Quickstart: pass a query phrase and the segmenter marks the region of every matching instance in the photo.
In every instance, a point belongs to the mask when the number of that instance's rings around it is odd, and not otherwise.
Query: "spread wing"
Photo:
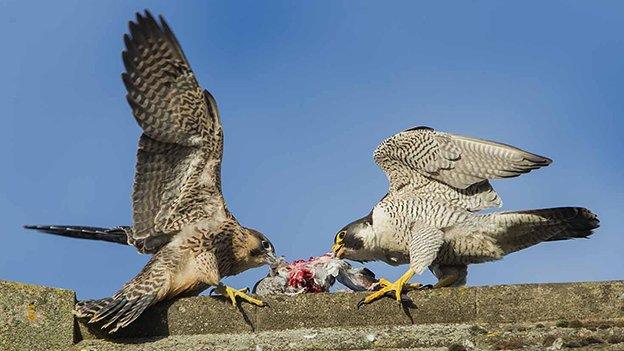
[[[136,22],[129,22],[130,34],[124,36],[126,49],[123,53],[123,59],[126,70],[122,75],[127,91],[127,99],[132,109],[133,114],[143,131],[139,141],[133,197],[133,231],[129,239],[140,251],[147,252],[155,250],[188,223],[227,213],[220,186],[220,167],[222,155],[223,135],[216,103],[213,97],[200,87],[176,38],[161,16],[159,24],[147,10],[144,15],[137,14]]]
[[[550,159],[524,151],[512,146],[500,143],[439,132],[427,127],[417,127],[399,133],[383,141],[374,152],[374,160],[386,174],[390,183],[390,193],[408,192],[425,194],[437,197],[471,211],[500,205],[500,199],[489,183],[489,179],[507,178],[516,176],[547,165],[551,163]]]

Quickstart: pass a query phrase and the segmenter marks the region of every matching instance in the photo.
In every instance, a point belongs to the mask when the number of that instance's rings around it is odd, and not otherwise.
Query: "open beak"
[[[332,246],[332,251],[336,257],[340,259],[344,253],[344,244],[340,244],[334,243]]]

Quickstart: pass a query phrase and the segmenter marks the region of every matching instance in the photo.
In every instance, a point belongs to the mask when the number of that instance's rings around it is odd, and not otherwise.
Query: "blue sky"
[[[516,2],[481,1],[459,2],[391,2],[286,1],[178,2],[133,1],[101,2],[30,2],[0,1],[0,76],[0,108],[3,123],[0,132],[0,238],[0,278],[77,290],[79,298],[103,297],[112,293],[140,270],[148,258],[127,246],[41,235],[21,229],[25,223],[79,224],[109,226],[131,223],[130,199],[137,138],[141,134],[125,101],[121,73],[122,37],[134,12],[146,8],[166,16],[203,86],[211,91],[219,103],[225,134],[223,190],[230,208],[242,223],[267,233],[280,253],[292,260],[328,251],[337,228],[367,213],[388,188],[385,177],[372,161],[372,151],[381,140],[403,129],[423,124],[441,130],[508,143],[554,159],[553,165],[518,178],[493,182],[507,210],[584,205],[599,214],[602,226],[591,239],[541,244],[492,263],[470,266],[468,285],[624,279],[624,263],[621,219],[624,207],[624,121],[624,3],[615,1],[587,2],[530,1]],[[267,271],[260,267],[224,281],[235,286],[250,286]],[[369,266],[380,276],[396,279],[405,269],[375,263]],[[420,281],[432,282],[432,275],[426,271]]]

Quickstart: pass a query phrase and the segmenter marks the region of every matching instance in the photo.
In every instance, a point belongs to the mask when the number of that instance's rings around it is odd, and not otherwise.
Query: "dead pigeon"
[[[327,292],[336,280],[354,291],[368,291],[377,289],[378,282],[373,272],[366,268],[354,268],[346,261],[336,258],[332,252],[316,257],[311,257],[307,260],[297,260],[289,264],[282,256],[270,265],[269,275],[257,282],[252,291],[258,295],[311,293],[322,292]]]

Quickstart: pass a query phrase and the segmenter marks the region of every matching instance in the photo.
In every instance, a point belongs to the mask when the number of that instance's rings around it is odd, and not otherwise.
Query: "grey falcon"
[[[403,289],[417,287],[408,283],[414,274],[420,274],[428,267],[438,279],[437,287],[465,285],[468,264],[497,260],[510,253],[544,242],[588,237],[599,224],[597,216],[587,209],[579,207],[567,207],[481,214],[474,213],[487,208],[501,207],[501,200],[490,184],[490,179],[515,177],[550,164],[550,159],[505,144],[436,131],[427,127],[416,127],[399,133],[383,141],[374,152],[374,161],[385,173],[389,181],[389,191],[374,207],[369,214],[345,226],[335,235],[332,250],[337,257],[360,261],[382,261],[392,265],[409,264],[409,268],[396,282],[380,279],[381,289],[363,299],[360,304],[368,303],[392,291],[398,301]]]
[[[216,101],[209,92],[201,88],[176,38],[161,15],[159,22],[147,10],[144,15],[137,13],[135,22],[129,22],[129,34],[124,35],[125,49],[122,56],[126,71],[122,76],[127,92],[127,99],[136,120],[143,131],[139,140],[132,203],[132,227],[121,227],[109,229],[73,226],[25,226],[30,228],[73,237],[103,240],[133,245],[140,253],[154,254],[144,268],[111,297],[99,300],[79,301],[75,309],[76,316],[89,318],[89,322],[101,322],[113,332],[130,324],[148,307],[160,301],[180,295],[197,294],[212,285],[235,305],[237,297],[260,306],[263,302],[246,294],[243,289],[239,290],[220,284],[221,279],[275,260],[274,247],[265,235],[256,230],[242,226],[228,209],[221,191],[221,166],[223,150],[223,133]]]

